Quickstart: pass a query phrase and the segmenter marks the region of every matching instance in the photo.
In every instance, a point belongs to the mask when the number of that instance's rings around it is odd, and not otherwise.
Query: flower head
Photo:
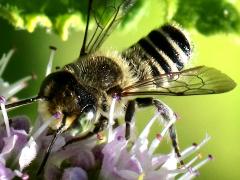
[[[150,129],[154,122],[158,117],[162,115],[164,117],[167,113],[174,114],[173,112],[166,112],[172,110],[166,106],[165,112],[157,112],[148,123],[140,135],[136,139],[132,141],[128,141],[124,138],[125,132],[125,128],[123,125],[116,128],[113,132],[111,137],[112,141],[106,144],[102,151],[103,155],[102,168],[101,166],[100,176],[104,179],[130,180],[133,179],[155,180],[160,179],[172,179],[176,177],[180,177],[180,179],[189,179],[199,174],[197,170],[205,163],[212,159],[212,156],[207,157],[206,159],[200,162],[196,165],[192,167],[192,165],[200,156],[198,155],[192,160],[183,167],[178,168],[179,161],[184,159],[196,151],[206,143],[210,138],[207,134],[206,138],[198,145],[194,144],[188,148],[181,152],[181,159],[177,158],[174,151],[167,154],[156,154],[154,153],[156,149],[161,142],[163,138],[167,132],[169,128],[176,120],[177,116],[172,116],[172,118],[160,133],[156,134],[155,138],[150,144],[148,137]]]

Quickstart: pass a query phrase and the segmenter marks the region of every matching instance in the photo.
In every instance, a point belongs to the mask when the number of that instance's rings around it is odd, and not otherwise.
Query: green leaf
[[[191,28],[195,28],[203,34],[208,35],[219,33],[240,33],[240,14],[234,4],[224,0],[194,0],[196,1],[188,0],[179,0],[179,7],[173,19],[181,24],[185,27]]]
[[[54,0],[42,1],[10,0],[12,1],[4,0],[0,0],[0,16],[8,21],[12,25],[18,29],[24,29],[29,32],[33,32],[36,28],[40,27],[44,28],[49,31],[53,32],[59,35],[63,40],[67,40],[71,31],[79,31],[85,29],[87,9],[88,7],[88,0]],[[130,19],[134,19],[138,14],[141,10],[142,4],[145,0],[138,0],[137,4],[132,8],[133,13],[126,17],[122,23],[122,28],[127,28],[126,24],[130,23]],[[102,13],[106,9],[105,6],[106,6],[105,1],[94,1],[93,7],[97,15]],[[101,17],[101,21],[100,23],[104,24],[109,18],[109,10]],[[108,1],[114,3],[117,1]],[[118,4],[121,0],[117,0]],[[92,22],[94,21],[92,18]],[[90,24],[93,25],[93,23]]]
[[[154,9],[153,5],[157,2],[159,5],[159,12],[161,12],[161,17],[159,17],[159,25],[168,22],[174,21],[180,24],[184,27],[196,29],[203,34],[208,35],[219,33],[236,33],[240,34],[240,12],[239,14],[240,3],[233,3],[228,0],[147,0],[136,0],[135,5],[131,7],[129,12],[124,18],[118,27],[120,30],[131,29],[141,22],[141,18],[152,9]],[[71,31],[84,31],[88,4],[88,0],[49,0],[45,1],[7,0],[0,0],[0,17],[4,18],[17,29],[24,29],[32,33],[36,28],[40,27],[57,34],[64,40],[67,40]],[[94,9],[96,9],[96,15],[99,16],[105,9],[106,3],[102,0],[97,0],[93,5]],[[107,12],[101,18],[101,24],[104,24],[108,20],[111,13]],[[110,1],[119,3],[120,0]]]

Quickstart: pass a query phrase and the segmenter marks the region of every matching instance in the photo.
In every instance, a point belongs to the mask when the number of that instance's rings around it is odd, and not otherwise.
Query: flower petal
[[[20,153],[22,148],[23,148],[28,141],[28,134],[24,131],[26,130],[16,130],[12,128],[11,129],[11,134],[16,135],[17,137],[17,141],[14,148],[13,153],[13,154],[17,154],[16,155]]]
[[[33,138],[31,137],[29,141],[26,146],[22,149],[19,159],[20,171],[21,171],[31,163],[35,158],[37,154],[37,145]]]
[[[1,153],[1,157],[2,155],[3,157],[8,154],[13,150],[15,145],[17,141],[18,136],[17,135],[13,135],[13,136],[3,138],[3,140],[5,144]]]
[[[78,167],[73,167],[75,168],[68,168],[64,170],[64,173],[62,177],[62,180],[87,180],[88,178],[87,179],[87,174],[83,169]]]
[[[121,177],[122,179],[127,180],[131,180],[136,179],[137,180],[139,176],[140,175],[136,173],[136,172],[128,170],[117,170],[115,171],[117,175]],[[113,177],[111,178],[109,178],[109,180],[115,178]]]
[[[5,165],[3,165],[0,161],[0,179],[3,180],[9,180],[13,179],[15,175],[13,171],[10,169],[5,167]]]

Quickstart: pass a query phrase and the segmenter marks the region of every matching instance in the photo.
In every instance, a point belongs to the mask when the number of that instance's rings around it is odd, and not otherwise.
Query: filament
[[[3,55],[0,62],[0,67],[1,65],[0,70],[0,77],[1,77],[7,65],[15,50],[13,49],[9,51],[7,55],[3,54]]]
[[[156,149],[160,143],[162,139],[171,126],[175,123],[176,119],[177,118],[172,118],[165,127],[160,134],[157,134],[156,137],[152,142],[149,148],[149,153],[152,154],[153,154]]]
[[[56,119],[60,118],[61,113],[59,112],[58,112],[55,114],[54,115],[44,122],[42,126],[40,126],[40,128],[32,135],[33,139],[37,139],[42,133],[50,124],[54,119]]]
[[[107,141],[108,143],[112,141],[113,139],[113,127],[112,127],[114,123],[114,112],[115,106],[117,99],[118,98],[113,98],[112,101],[110,108],[109,116],[108,129],[108,137]]]
[[[0,96],[0,104],[1,108],[4,121],[6,127],[7,137],[10,137],[11,136],[10,129],[9,121],[7,113],[5,106],[6,99],[2,96]]]

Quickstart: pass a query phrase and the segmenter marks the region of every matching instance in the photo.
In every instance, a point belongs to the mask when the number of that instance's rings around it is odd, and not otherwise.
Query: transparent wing
[[[89,0],[88,20],[87,21],[86,31],[84,37],[84,41],[81,50],[81,55],[90,53],[96,51],[102,44],[116,26],[122,19],[129,10],[136,0]],[[94,26],[93,31],[89,32],[89,26]]]
[[[221,73],[218,69],[203,66],[193,68],[189,69],[179,72],[174,72],[170,74],[166,74],[139,82],[136,83],[123,89],[121,95],[122,97],[127,96],[150,95],[160,95],[181,96],[198,95],[223,93],[232,90],[236,85],[234,81],[229,77],[225,74]]]

